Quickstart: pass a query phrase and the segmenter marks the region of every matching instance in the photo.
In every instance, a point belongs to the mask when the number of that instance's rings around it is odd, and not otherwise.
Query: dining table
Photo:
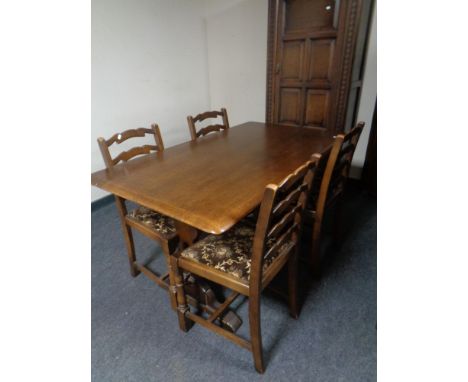
[[[191,245],[197,238],[200,232],[211,234],[220,234],[228,230],[257,208],[261,202],[265,188],[269,184],[277,184],[289,174],[310,159],[314,153],[321,153],[332,145],[333,138],[318,129],[313,129],[259,122],[247,122],[222,131],[214,133],[121,163],[111,168],[94,172],[91,176],[92,185],[172,218],[175,224],[181,245],[185,247]]]
[[[228,230],[258,206],[262,199],[266,184],[276,184],[309,159],[315,153],[321,153],[332,144],[333,138],[316,130],[305,128],[256,122],[247,122],[220,132],[213,133],[184,143],[119,164],[110,169],[105,169],[95,172],[91,176],[92,185],[133,202],[161,213],[172,218],[178,225],[214,234],[220,234]]]

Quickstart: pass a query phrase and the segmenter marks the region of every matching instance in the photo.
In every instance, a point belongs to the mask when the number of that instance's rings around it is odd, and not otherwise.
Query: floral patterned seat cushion
[[[249,282],[251,266],[251,258],[255,228],[249,221],[242,221],[228,231],[220,235],[209,235],[183,251],[182,250],[181,256],[224,272],[241,279]],[[270,256],[264,260],[263,267],[264,271],[284,248],[292,243],[287,241],[275,255]],[[271,239],[267,244],[267,248],[271,247],[275,241]]]
[[[176,230],[173,219],[145,207],[140,206],[136,209],[130,212],[127,216],[142,223],[157,232],[166,237],[172,237],[176,232]]]

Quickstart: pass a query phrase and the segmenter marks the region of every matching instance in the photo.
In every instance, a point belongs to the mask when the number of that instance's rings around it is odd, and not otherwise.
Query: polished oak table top
[[[332,139],[309,129],[254,122],[248,122],[217,133],[213,133],[192,141],[168,148],[161,152],[139,157],[117,165],[111,170],[101,170],[92,174],[91,183],[95,186],[159,212],[188,225],[209,233],[219,234],[229,229],[260,204],[267,184],[272,183],[276,184],[310,158],[312,154],[322,152],[332,144]]]

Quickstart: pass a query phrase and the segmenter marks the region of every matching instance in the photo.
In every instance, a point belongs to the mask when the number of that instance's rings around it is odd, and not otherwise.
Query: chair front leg
[[[250,333],[252,349],[253,356],[255,368],[259,373],[263,373],[265,371],[264,367],[262,342],[261,333],[260,310],[260,290],[254,290],[256,291],[251,291],[251,295],[249,297],[249,317]]]
[[[171,282],[170,291],[174,290],[176,294],[177,304],[177,311],[179,326],[182,331],[186,332],[191,328],[192,322],[184,315],[189,309],[187,303],[184,289],[184,285],[182,273],[179,268],[177,259],[174,255],[170,255],[170,265],[169,269],[170,275],[170,284]]]
[[[336,202],[334,214],[333,219],[333,228],[332,241],[334,249],[340,249],[344,239],[344,226],[343,222],[344,218],[343,200],[343,196],[340,196],[338,201]]]
[[[296,248],[291,255],[288,261],[288,293],[289,311],[292,318],[297,319],[299,314],[297,290],[298,290],[298,251]]]
[[[177,295],[176,286],[175,288],[176,283],[174,277],[174,272],[172,271],[171,256],[169,248],[169,245],[167,241],[163,241],[161,244],[167,263],[168,270],[169,276],[169,294],[171,306],[173,310],[177,310],[178,306],[177,301]]]
[[[141,273],[135,266],[136,258],[133,237],[131,227],[126,224],[125,218],[127,214],[127,210],[124,199],[119,197],[115,194],[115,200],[122,226],[124,237],[126,244],[127,252],[130,268],[130,272],[133,278],[137,276]]]
[[[321,274],[320,250],[321,238],[321,226],[322,224],[320,220],[317,220],[313,222],[312,235],[311,249],[309,261],[310,270],[314,278],[319,278]]]

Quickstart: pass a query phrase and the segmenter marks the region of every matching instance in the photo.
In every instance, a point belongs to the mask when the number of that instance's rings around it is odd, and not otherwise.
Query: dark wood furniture
[[[344,192],[346,181],[348,177],[352,159],[360,136],[364,127],[364,122],[359,122],[351,131],[346,134],[339,134],[335,139],[332,147],[324,151],[319,157],[318,164],[307,207],[305,211],[305,222],[312,224],[312,236],[310,254],[309,260],[313,274],[316,276],[320,276],[320,246],[322,225],[325,211],[333,205],[337,205],[337,215],[335,219],[335,226],[338,227],[340,223],[341,201]],[[335,235],[339,230],[335,227]]]
[[[316,163],[309,161],[277,185],[269,184],[265,189],[256,226],[248,220],[243,221],[221,235],[209,235],[178,254],[171,256],[171,268],[176,284],[178,307],[179,326],[184,332],[189,329],[188,320],[192,320],[252,352],[256,370],[262,374],[264,370],[260,318],[260,293],[284,266],[288,266],[289,309],[292,317],[297,318],[298,314],[297,301],[297,256],[303,208],[306,204]],[[232,294],[228,296],[223,304],[206,318],[191,311],[187,304],[184,289],[183,271],[203,277],[232,290]],[[250,341],[220,327],[214,323],[240,294],[249,297]]]
[[[167,290],[169,289],[168,271],[162,276],[155,273],[145,266],[137,262],[136,259],[132,228],[137,230],[146,236],[158,242],[162,249],[167,261],[169,261],[170,252],[175,249],[177,242],[177,235],[174,222],[172,219],[146,207],[140,206],[128,213],[125,198],[115,193],[115,200],[122,226],[127,249],[131,275],[135,277],[141,272],[159,285]],[[107,169],[106,172],[112,174],[117,165],[121,162],[126,162],[139,155],[146,155],[152,152],[164,152],[164,146],[158,125],[154,123],[150,129],[142,128],[127,130],[121,133],[117,133],[107,140],[101,137],[97,140]],[[146,145],[133,147],[127,151],[122,152],[114,158],[111,157],[109,146],[114,144],[119,144],[131,138],[139,137],[143,137],[148,134],[154,135],[155,145]],[[174,294],[170,294],[172,308],[176,308],[176,302]]]
[[[345,131],[347,120],[355,117],[355,109],[362,76],[362,65],[369,18],[372,0],[270,0],[269,4],[266,121],[293,126],[308,127],[329,135],[334,135],[339,132]]]
[[[187,118],[189,128],[192,140],[196,140],[198,137],[203,136],[211,132],[219,131],[221,130],[228,129],[229,127],[227,112],[225,108],[222,108],[221,111],[209,111],[199,114],[195,117],[189,116]],[[207,119],[212,118],[216,118],[220,116],[221,118],[222,116],[223,124],[213,124],[202,128],[197,131],[196,124],[202,122]]]
[[[117,197],[127,199],[173,219],[176,227],[181,247],[194,244],[198,235],[197,230],[215,234],[220,234],[227,231],[261,204],[266,184],[279,184],[285,177],[310,159],[311,153],[325,151],[333,144],[333,139],[309,130],[266,123],[250,122],[217,132],[164,150],[151,153],[94,173],[90,176],[92,185],[113,193]],[[213,304],[212,294],[206,292],[197,280],[185,286],[188,303],[210,314],[214,314],[220,306]],[[220,319],[226,326],[235,330],[239,322],[235,317],[225,315]],[[170,288],[172,303],[176,293],[175,288]],[[176,281],[170,280],[174,287]]]

